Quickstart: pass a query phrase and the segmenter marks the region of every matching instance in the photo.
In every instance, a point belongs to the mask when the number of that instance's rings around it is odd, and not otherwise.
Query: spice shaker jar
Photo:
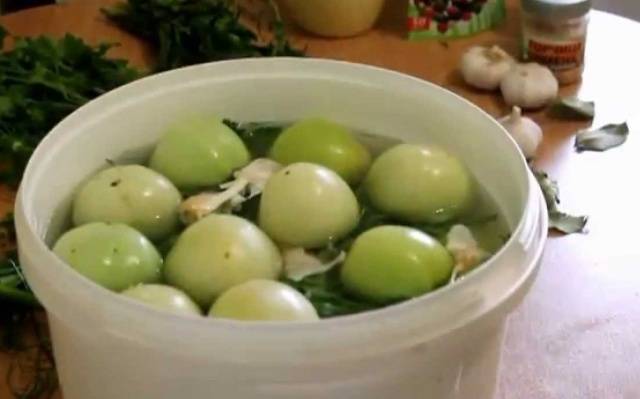
[[[561,84],[571,84],[580,80],[584,69],[584,58],[587,36],[587,30],[592,3],[591,0],[522,0],[522,58],[527,61],[536,62],[549,67],[553,72]]]

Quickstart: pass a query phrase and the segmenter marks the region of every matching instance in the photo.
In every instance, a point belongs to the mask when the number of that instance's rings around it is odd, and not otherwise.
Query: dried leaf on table
[[[586,225],[588,221],[588,217],[584,216],[575,216],[559,211],[549,211],[549,227],[564,233],[568,234],[584,232]]]
[[[584,232],[588,220],[588,216],[576,216],[570,215],[559,210],[558,206],[560,202],[558,185],[556,181],[550,178],[546,172],[531,168],[534,174],[542,191],[546,203],[549,216],[549,228],[568,234]]]
[[[595,114],[595,103],[592,101],[586,101],[582,100],[577,97],[564,97],[556,100],[549,108],[549,112],[552,116],[565,119],[582,119],[589,120],[594,118]]]
[[[589,151],[596,151],[601,152],[622,145],[627,139],[629,132],[628,124],[626,122],[621,124],[610,124],[596,129],[581,131],[576,136],[575,143],[575,147],[578,152]]]

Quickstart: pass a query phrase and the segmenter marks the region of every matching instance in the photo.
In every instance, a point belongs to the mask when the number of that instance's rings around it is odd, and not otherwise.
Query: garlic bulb
[[[267,181],[270,177],[282,167],[278,162],[265,158],[260,158],[255,160],[245,167],[234,173],[235,180],[225,183],[219,186],[225,191],[217,192],[204,192],[190,197],[183,201],[179,207],[179,214],[182,221],[186,224],[191,224],[203,218],[208,215],[221,209],[225,206],[232,208],[258,195],[262,192]]]
[[[515,62],[513,58],[498,46],[486,47],[481,47],[477,46],[469,49],[462,57],[460,68],[463,77],[466,83],[478,89],[491,90],[498,89],[503,78],[511,69]]]
[[[344,261],[346,257],[346,253],[342,251],[333,259],[325,263],[317,257],[307,252],[301,247],[295,247],[293,248],[287,248],[282,250],[282,255],[285,273],[288,278],[294,281],[299,281],[309,276],[326,272]]]
[[[538,148],[542,141],[543,132],[540,126],[530,118],[524,117],[522,116],[520,107],[514,106],[510,115],[503,117],[499,121],[506,129],[515,140],[527,160],[535,157]]]
[[[454,281],[460,274],[465,272],[487,259],[490,255],[488,252],[480,248],[470,229],[463,225],[454,225],[447,234],[446,241],[446,249],[453,255],[455,263],[453,272],[450,281]]]
[[[533,109],[542,107],[550,103],[557,97],[559,86],[556,78],[549,68],[536,63],[517,64],[505,75],[500,84],[503,97],[506,103],[511,106],[518,106],[524,109]]]

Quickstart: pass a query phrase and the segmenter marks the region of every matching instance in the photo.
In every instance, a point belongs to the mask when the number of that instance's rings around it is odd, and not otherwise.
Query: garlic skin
[[[260,158],[253,161],[248,165],[234,173],[235,180],[219,185],[225,191],[217,192],[204,192],[190,197],[183,201],[179,207],[179,217],[186,225],[194,223],[210,214],[223,209],[224,207],[231,208],[235,207],[248,200],[260,194],[263,190],[269,178],[276,172],[282,168],[282,165],[270,159],[264,158]]]
[[[517,106],[523,109],[536,109],[547,105],[553,101],[558,95],[559,84],[556,78],[549,68],[536,63],[517,64],[505,75],[500,84],[501,92],[506,103],[511,106]]]
[[[470,229],[463,225],[454,225],[447,234],[446,241],[446,248],[453,256],[455,261],[454,270],[451,277],[452,282],[461,274],[471,269],[489,258],[490,254],[479,246]]]
[[[291,248],[286,248],[282,250],[282,256],[285,276],[294,281],[300,281],[306,277],[317,274],[327,272],[337,265],[343,262],[346,258],[346,254],[343,250],[333,259],[325,263],[317,257],[306,252],[304,248],[300,247],[295,247]]]
[[[541,143],[543,138],[543,132],[541,127],[531,119],[523,116],[520,107],[514,106],[510,114],[498,120],[502,125],[510,134],[514,138],[525,158],[528,159],[534,158]]]
[[[486,47],[475,46],[466,51],[461,60],[460,69],[463,77],[466,83],[476,88],[484,90],[495,90],[499,88],[502,80],[515,64],[515,60],[502,49],[498,46]]]

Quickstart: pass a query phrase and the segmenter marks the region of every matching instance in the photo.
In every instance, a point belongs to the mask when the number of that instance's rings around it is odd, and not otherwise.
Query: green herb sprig
[[[156,51],[157,55],[155,70],[162,71],[205,62],[248,57],[275,56],[302,56],[303,52],[293,47],[287,39],[282,22],[277,18],[272,27],[273,39],[265,44],[261,43],[257,34],[240,21],[239,14],[227,1],[221,0],[128,0],[101,11],[121,28],[149,42]]]
[[[129,82],[139,76],[138,72],[128,67],[126,61],[109,59],[104,56],[113,45],[103,44],[96,47],[89,46],[78,38],[68,34],[58,41],[47,37],[27,38],[16,38],[12,51],[6,51],[4,45],[7,32],[0,26],[0,50],[4,50],[0,56],[0,159],[2,163],[0,178],[2,183],[16,186],[19,181],[27,161],[39,142],[60,120],[88,101],[114,88]]]

